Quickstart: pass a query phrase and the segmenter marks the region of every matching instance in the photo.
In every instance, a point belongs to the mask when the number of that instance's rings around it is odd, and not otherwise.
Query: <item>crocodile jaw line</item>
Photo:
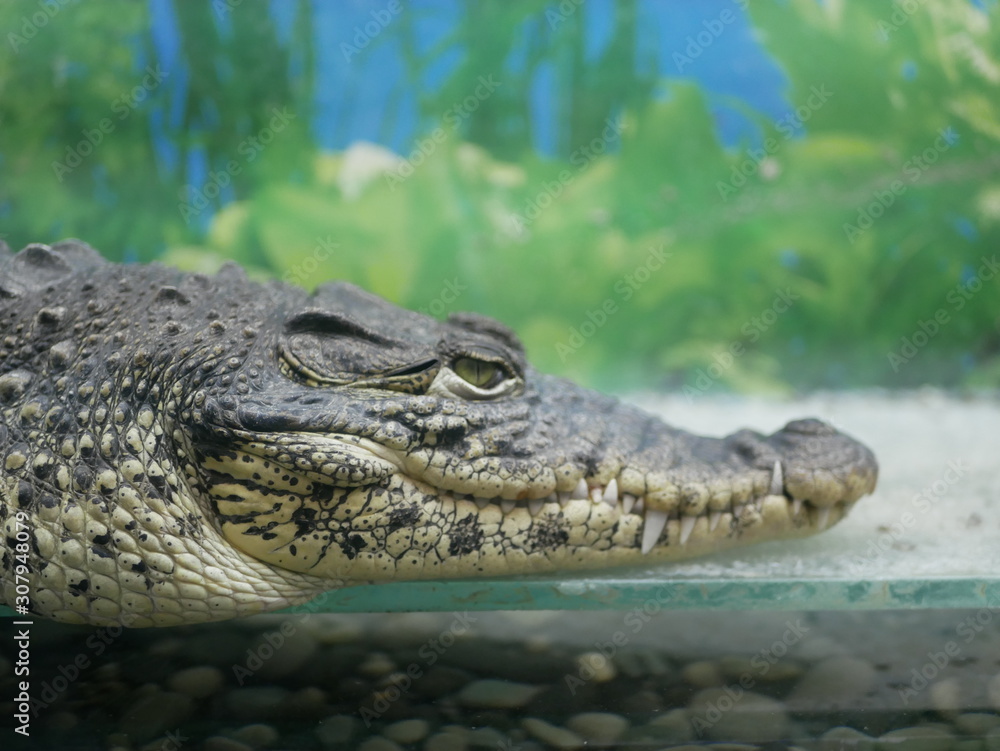
[[[499,496],[481,496],[476,493],[442,489],[411,476],[405,471],[403,462],[394,451],[374,441],[349,435],[325,436],[309,436],[316,445],[330,445],[347,441],[360,453],[369,452],[373,457],[392,465],[425,495],[435,497],[444,502],[471,501],[481,511],[491,506],[498,508],[503,515],[527,512],[533,517],[550,510],[564,509],[571,503],[607,506],[618,513],[622,521],[636,516],[642,521],[641,554],[647,556],[657,547],[670,521],[679,523],[677,541],[681,547],[686,546],[695,533],[699,520],[705,519],[709,533],[715,531],[725,519],[732,528],[751,508],[759,517],[766,503],[784,502],[787,507],[787,516],[797,525],[811,528],[818,533],[829,525],[835,507],[837,520],[845,515],[854,502],[839,503],[832,507],[816,507],[801,499],[791,497],[784,491],[784,473],[781,461],[775,461],[767,494],[742,503],[731,503],[727,510],[715,509],[698,514],[679,514],[652,507],[645,497],[620,492],[617,477],[601,485],[596,480],[580,477],[572,490],[567,492],[554,491],[543,497],[521,500],[505,499]]]

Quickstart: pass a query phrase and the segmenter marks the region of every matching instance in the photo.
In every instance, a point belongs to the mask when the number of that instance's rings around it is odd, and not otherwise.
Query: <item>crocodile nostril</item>
[[[793,421],[787,423],[782,432],[791,433],[796,433],[806,435],[837,435],[837,430],[828,424],[820,420],[813,418],[806,418]]]

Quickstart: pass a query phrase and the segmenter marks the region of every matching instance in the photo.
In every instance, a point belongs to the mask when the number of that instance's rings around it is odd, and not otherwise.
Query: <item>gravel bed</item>
[[[898,611],[855,613],[589,613],[582,628],[580,613],[536,612],[259,617],[236,623],[118,633],[36,622],[33,632],[33,696],[39,703],[30,748],[239,751],[247,749],[333,749],[451,751],[466,749],[657,749],[693,745],[703,748],[904,749],[994,751],[1000,748],[1000,628],[991,611]],[[12,657],[5,643],[0,655],[0,697],[14,695]],[[0,722],[9,723],[13,705],[0,701]]]

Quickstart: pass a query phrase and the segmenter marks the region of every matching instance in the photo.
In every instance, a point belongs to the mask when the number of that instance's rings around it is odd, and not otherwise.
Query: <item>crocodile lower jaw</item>
[[[644,498],[627,493],[619,493],[615,479],[606,485],[588,484],[583,478],[571,492],[554,492],[545,497],[531,500],[516,500],[485,497],[439,489],[408,477],[422,492],[443,504],[473,503],[480,512],[490,509],[498,511],[504,518],[517,514],[528,514],[532,517],[567,509],[573,504],[603,505],[626,521],[641,520],[643,525],[641,552],[648,555],[656,546],[668,525],[677,524],[677,528],[667,535],[682,547],[688,543],[701,520],[705,520],[707,532],[715,532],[719,527],[737,530],[741,525],[763,518],[765,504],[771,513],[782,506],[789,523],[804,535],[819,532],[843,518],[854,504],[850,501],[819,507],[802,500],[791,498],[783,493],[771,493],[738,503],[730,503],[726,509],[706,509],[703,513],[687,514],[648,508]]]
[[[857,498],[847,498],[818,505],[807,500],[792,497],[785,489],[783,463],[775,462],[765,491],[748,498],[720,502],[710,501],[694,513],[686,514],[675,508],[669,510],[660,507],[664,501],[621,491],[617,477],[603,483],[596,478],[580,477],[573,488],[567,491],[553,491],[546,496],[532,499],[514,499],[502,497],[512,489],[505,487],[498,494],[487,497],[453,488],[442,488],[407,471],[404,460],[393,450],[368,439],[347,435],[328,435],[304,433],[289,433],[269,437],[264,442],[244,446],[252,453],[264,457],[313,482],[331,481],[316,470],[305,472],[292,461],[281,456],[280,451],[294,444],[307,445],[318,451],[349,450],[351,456],[382,465],[401,476],[423,496],[443,505],[475,504],[468,510],[483,513],[493,508],[504,519],[520,513],[536,517],[549,513],[582,511],[581,505],[602,507],[604,513],[616,513],[623,523],[642,523],[641,553],[646,556],[656,548],[666,529],[668,540],[676,540],[680,547],[686,546],[694,535],[713,535],[721,527],[737,535],[752,527],[757,528],[778,518],[782,526],[795,530],[796,536],[818,533],[843,518]],[[768,515],[763,514],[767,504]]]

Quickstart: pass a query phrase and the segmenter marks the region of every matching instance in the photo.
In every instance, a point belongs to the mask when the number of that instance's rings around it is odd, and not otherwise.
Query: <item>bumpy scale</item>
[[[442,322],[391,305],[347,283],[324,284],[311,294],[285,283],[254,284],[232,263],[212,277],[161,267],[111,265],[84,243],[68,241],[51,246],[31,245],[15,255],[0,243],[0,600],[64,622],[153,626],[207,621],[264,612],[308,600],[326,589],[365,582],[505,575],[616,566],[700,555],[734,545],[814,533],[840,520],[857,499],[874,488],[878,468],[870,450],[818,420],[797,420],[769,437],[745,430],[722,439],[693,436],[610,398],[532,370],[514,333],[493,320],[461,313]]]

